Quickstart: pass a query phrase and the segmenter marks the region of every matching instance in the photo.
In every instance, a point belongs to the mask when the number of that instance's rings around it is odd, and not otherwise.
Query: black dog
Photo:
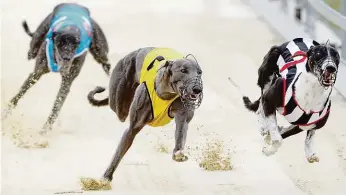
[[[331,103],[330,95],[336,79],[340,58],[338,51],[327,43],[322,45],[313,40],[304,38],[297,38],[278,46],[273,46],[264,58],[263,62],[258,71],[258,84],[262,91],[261,97],[256,101],[253,104],[248,97],[244,96],[243,99],[246,108],[257,113],[260,126],[260,130],[265,139],[265,146],[263,149],[263,154],[270,155],[274,154],[281,145],[283,139],[301,132],[307,129],[307,135],[305,141],[305,151],[307,160],[311,163],[320,161],[311,148],[311,142],[316,130],[322,128],[326,123],[328,119],[330,111]],[[291,125],[287,128],[278,128],[276,118],[276,111],[280,112]]]
[[[25,81],[17,94],[11,99],[8,110],[8,114],[16,106],[20,98],[45,74],[51,72],[60,72],[62,79],[61,85],[52,110],[44,126],[44,130],[49,130],[55,121],[69,92],[73,81],[79,74],[84,63],[88,49],[97,62],[101,64],[105,72],[109,75],[110,65],[108,61],[108,44],[105,35],[100,27],[90,16],[89,8],[73,3],[63,3],[56,6],[52,12],[41,22],[36,31],[32,33],[29,29],[25,20],[23,24],[24,29],[28,35],[32,37],[28,54],[28,59],[36,59],[36,64],[34,70]]]

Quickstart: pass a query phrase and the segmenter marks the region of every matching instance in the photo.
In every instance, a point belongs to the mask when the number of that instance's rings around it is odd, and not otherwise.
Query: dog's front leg
[[[305,151],[306,157],[309,163],[319,162],[319,159],[313,151],[312,148],[313,136],[314,138],[315,132],[317,130],[308,130],[307,133],[305,141]]]
[[[75,78],[67,77],[62,77],[62,80],[60,88],[57,95],[51,112],[43,128],[43,129],[44,130],[39,133],[43,134],[47,132],[47,130],[51,130],[52,126],[54,123],[59,114],[60,111],[65,101],[68,94],[69,94],[72,83],[74,79]]]
[[[112,181],[113,177],[113,175],[120,162],[128,150],[131,146],[135,138],[135,137],[144,126],[144,124],[137,124],[131,123],[129,128],[124,132],[122,136],[119,144],[110,164],[105,172],[103,176],[103,178],[109,181]]]
[[[177,111],[175,118],[176,127],[175,134],[175,147],[173,151],[172,159],[178,162],[183,162],[187,160],[188,160],[188,158],[184,153],[184,148],[185,146],[189,122],[191,121],[194,115],[194,110],[186,110],[182,109]]]
[[[11,113],[12,109],[13,109],[17,106],[18,102],[33,85],[40,79],[42,75],[48,72],[46,69],[36,69],[35,71],[29,74],[29,75],[22,85],[18,93],[11,99],[9,104],[7,108],[3,111],[2,116],[2,120],[3,120]]]
[[[143,84],[138,87],[135,93],[133,102],[130,107],[130,126],[123,134],[110,164],[102,177],[108,181],[112,181],[114,173],[120,162],[124,156],[131,146],[136,136],[140,131],[151,119],[151,112],[152,112],[151,108],[150,99],[147,94],[145,86]],[[116,106],[121,106],[120,104]]]

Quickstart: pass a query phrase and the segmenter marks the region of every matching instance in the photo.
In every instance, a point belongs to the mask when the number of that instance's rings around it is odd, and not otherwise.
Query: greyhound
[[[62,79],[61,85],[51,112],[45,124],[41,133],[51,129],[63,105],[70,90],[72,83],[79,74],[84,63],[88,49],[96,61],[102,65],[104,71],[109,75],[110,67],[108,60],[108,44],[105,36],[99,25],[92,19],[88,8],[74,3],[61,3],[54,7],[53,11],[44,19],[38,27],[35,32],[31,32],[25,20],[22,24],[25,31],[31,38],[30,47],[28,54],[28,60],[36,59],[36,64],[33,72],[29,74],[19,91],[10,101],[5,117],[17,106],[18,102],[31,87],[45,74],[50,72],[60,72]]]
[[[107,181],[112,181],[114,172],[121,160],[132,144],[135,137],[146,124],[155,127],[163,126],[167,124],[174,118],[176,123],[175,138],[175,147],[172,155],[172,159],[179,162],[186,161],[188,158],[183,151],[186,141],[188,126],[194,115],[195,110],[199,107],[202,101],[203,94],[202,71],[197,61],[187,58],[190,54],[186,56],[170,48],[165,48],[145,47],[132,52],[127,55],[118,62],[112,73],[109,84],[109,97],[102,100],[98,100],[94,99],[94,94],[103,92],[106,88],[98,87],[88,94],[88,99],[91,104],[95,106],[104,106],[108,105],[114,111],[121,122],[125,121],[129,114],[130,122],[129,128],[125,130],[120,142],[111,162],[103,176]]]
[[[334,47],[330,46],[329,41],[325,44],[320,44],[314,40],[303,38],[296,38],[291,41],[287,41],[279,46],[273,46],[266,55],[261,66],[258,70],[258,84],[262,91],[261,97],[256,101],[253,104],[248,97],[244,95],[243,100],[246,108],[257,113],[261,133],[264,137],[265,145],[262,151],[266,156],[273,155],[281,145],[283,139],[307,130],[305,142],[305,149],[306,157],[309,163],[319,162],[319,158],[312,149],[312,141],[315,134],[316,130],[323,128],[327,122],[330,112],[331,104],[331,100],[330,96],[336,80],[340,59],[339,53]],[[276,111],[283,115],[291,125],[288,127],[278,127],[276,119]]]

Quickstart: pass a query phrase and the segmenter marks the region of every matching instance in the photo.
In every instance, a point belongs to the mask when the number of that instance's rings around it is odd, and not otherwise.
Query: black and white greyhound
[[[314,40],[306,38],[296,38],[277,46],[273,46],[266,55],[261,66],[258,70],[258,85],[262,91],[261,97],[256,101],[252,103],[248,97],[244,96],[243,100],[246,108],[257,113],[261,133],[264,137],[265,143],[262,152],[268,156],[274,154],[281,145],[283,139],[301,132],[307,130],[305,142],[305,151],[307,160],[311,163],[320,161],[316,154],[312,149],[311,143],[316,131],[322,128],[326,123],[330,114],[331,102],[330,96],[337,76],[340,59],[338,51],[327,42],[326,44],[320,44]],[[276,111],[283,115],[291,125],[286,128],[277,126]]]

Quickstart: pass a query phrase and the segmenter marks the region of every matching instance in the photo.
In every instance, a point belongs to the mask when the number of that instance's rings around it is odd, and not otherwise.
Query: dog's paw
[[[262,149],[262,153],[267,156],[270,156],[276,153],[277,151],[277,149],[272,147],[273,146],[264,146]]]
[[[50,124],[45,124],[42,129],[39,133],[39,134],[44,135],[46,135],[48,132],[49,131],[53,130],[52,129],[52,125]]]
[[[317,154],[314,154],[308,157],[307,158],[308,162],[310,163],[319,162],[319,158],[315,155]]]
[[[188,160],[188,158],[184,153],[184,152],[180,150],[178,151],[174,153],[173,152],[172,159],[175,161],[180,162],[184,162]]]
[[[272,147],[277,148],[281,147],[282,143],[282,138],[280,139],[272,139],[271,142]]]
[[[87,191],[105,190],[110,190],[112,189],[111,180],[106,179],[104,178],[100,179],[86,178],[80,178],[80,182],[82,189],[82,190]]]

